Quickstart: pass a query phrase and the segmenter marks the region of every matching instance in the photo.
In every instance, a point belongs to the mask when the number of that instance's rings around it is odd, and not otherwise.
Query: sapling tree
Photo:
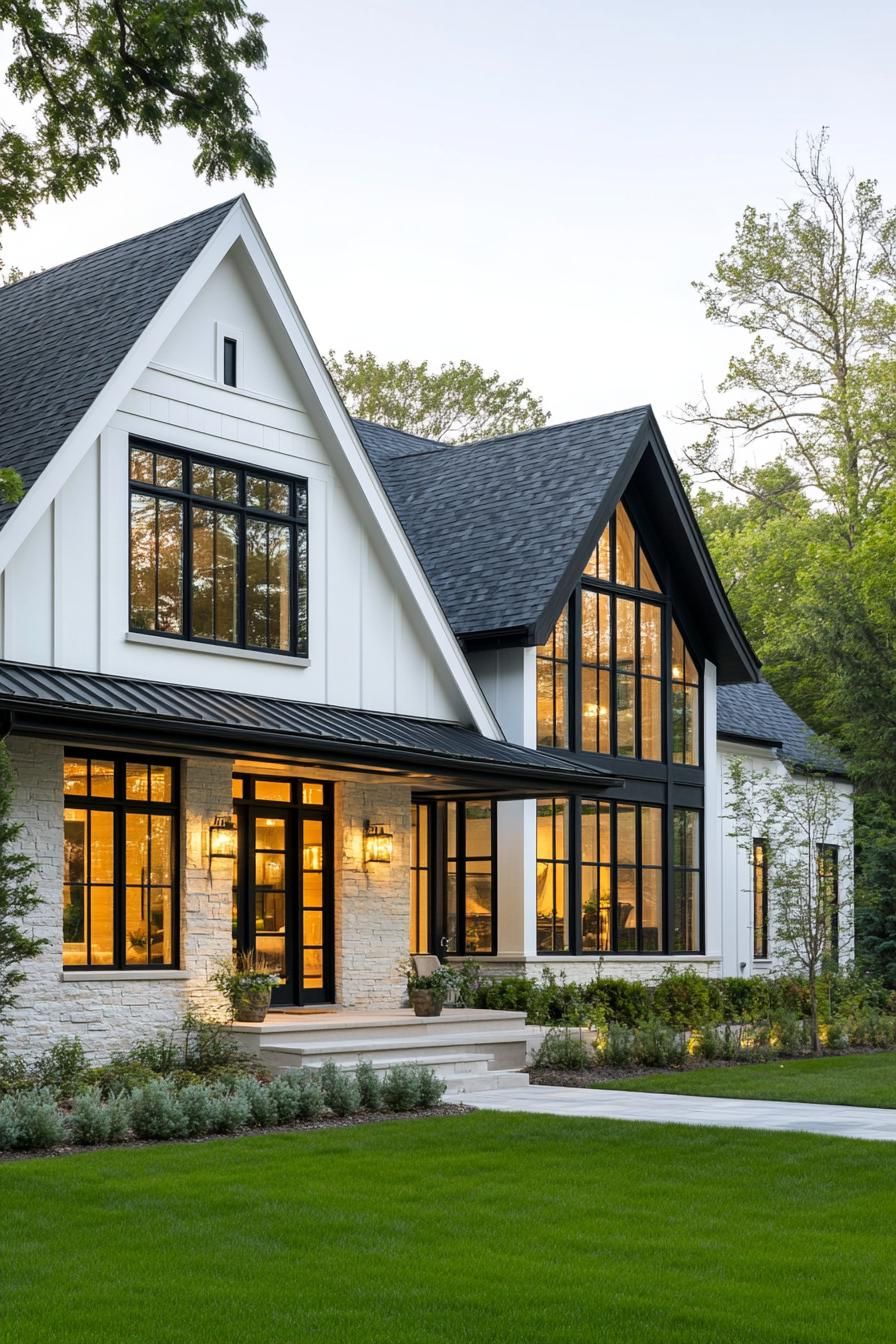
[[[836,969],[851,937],[851,925],[843,920],[831,867],[831,846],[836,846],[841,871],[850,864],[848,802],[828,775],[810,771],[795,774],[773,773],[757,768],[745,757],[734,757],[728,766],[728,817],[732,824],[731,834],[754,863],[754,839],[764,839],[768,888],[769,922],[776,960],[787,969],[805,977],[808,987],[812,1049],[819,1052],[818,1007],[819,982],[826,972]]]
[[[45,939],[32,937],[23,925],[40,901],[35,879],[37,863],[22,853],[19,847],[22,825],[11,818],[14,784],[9,758],[5,746],[0,745],[0,1023],[8,1019],[9,1012],[16,1000],[16,987],[25,979],[22,963],[37,956],[46,943]]]

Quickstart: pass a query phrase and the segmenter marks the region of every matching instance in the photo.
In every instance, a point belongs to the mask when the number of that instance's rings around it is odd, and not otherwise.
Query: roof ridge
[[[223,212],[231,208],[244,198],[244,192],[226,201],[205,208],[178,219],[88,252],[23,277],[19,280],[0,286],[0,296],[18,289],[25,284],[50,276],[68,267],[76,265],[154,236],[174,229],[217,211]]]
[[[551,433],[582,425],[588,425],[626,416],[639,411],[649,415],[652,409],[649,402],[618,410],[565,421],[487,438],[456,443],[429,440],[378,422],[361,420],[361,422],[392,433],[398,433],[432,446],[415,453],[409,453],[391,459],[384,467],[389,467],[409,459],[448,451],[457,452],[461,450],[486,447],[538,434]]]

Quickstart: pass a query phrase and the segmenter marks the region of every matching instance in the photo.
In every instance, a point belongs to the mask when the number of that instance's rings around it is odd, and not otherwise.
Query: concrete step
[[[465,1032],[469,1034],[490,1033],[495,1030],[522,1030],[525,1026],[525,1014],[518,1012],[446,1008],[439,1017],[417,1018],[409,1008],[391,1012],[333,1011],[319,1014],[269,1013],[264,1023],[233,1023],[229,1027],[242,1049],[254,1053],[262,1046],[287,1041],[303,1042],[348,1040],[362,1036],[367,1039],[414,1035],[437,1037]]]
[[[448,1085],[443,1098],[444,1102],[462,1101],[465,1094],[498,1089],[521,1088],[529,1085],[528,1074],[508,1069],[461,1075],[447,1080]]]
[[[370,1057],[369,1062],[377,1073],[384,1073],[393,1066],[422,1064],[432,1068],[438,1076],[453,1083],[454,1077],[468,1077],[481,1074],[494,1077],[496,1072],[489,1072],[494,1056],[486,1054],[465,1053],[447,1054],[425,1056],[411,1055],[404,1057]],[[357,1061],[338,1058],[332,1061],[341,1072],[351,1073],[357,1066]],[[323,1066],[322,1061],[305,1065],[310,1073],[318,1072]]]
[[[493,1030],[487,1033],[460,1032],[431,1038],[421,1034],[376,1038],[357,1036],[353,1039],[281,1041],[261,1044],[258,1052],[263,1062],[273,1067],[293,1067],[320,1064],[329,1059],[342,1060],[350,1064],[365,1059],[384,1062],[386,1067],[398,1059],[430,1062],[444,1055],[462,1053],[493,1057],[495,1068],[519,1068],[525,1064],[527,1033],[523,1031],[504,1032]]]

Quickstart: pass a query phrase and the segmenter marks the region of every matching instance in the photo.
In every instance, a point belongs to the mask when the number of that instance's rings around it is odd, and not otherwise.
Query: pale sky
[[[767,0],[736,6],[705,0],[642,0],[628,5],[597,0],[256,0],[268,17],[269,66],[251,79],[279,174],[274,188],[196,182],[186,135],[122,146],[123,171],[71,203],[42,206],[32,227],[5,236],[4,259],[27,269],[46,267],[246,191],[321,350],[370,349],[382,358],[470,359],[530,384],[557,422],[651,401],[674,448],[686,433],[664,417],[722,373],[732,339],[708,328],[689,282],[706,275],[746,203],[772,208],[791,188],[783,159],[797,134],[829,125],[835,163],[879,179],[886,198],[896,199],[893,124],[896,7],[888,3]],[[19,123],[24,115],[3,91],[0,116]]]

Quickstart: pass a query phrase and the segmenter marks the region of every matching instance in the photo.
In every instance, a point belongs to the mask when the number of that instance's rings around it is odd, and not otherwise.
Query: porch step
[[[473,1076],[486,1075],[490,1078],[496,1077],[498,1071],[489,1071],[494,1056],[486,1054],[465,1053],[447,1054],[441,1055],[431,1055],[423,1058],[416,1054],[405,1057],[372,1057],[368,1061],[377,1072],[384,1073],[393,1066],[423,1064],[433,1068],[436,1075],[448,1081],[452,1088],[462,1080]],[[357,1061],[343,1059],[331,1060],[339,1070],[348,1073],[357,1068]],[[318,1072],[323,1066],[322,1062],[305,1065],[310,1073]]]
[[[525,1029],[525,1013],[511,1011],[446,1008],[439,1017],[419,1018],[409,1008],[381,1012],[343,1009],[310,1014],[282,1012],[270,1013],[262,1024],[234,1023],[229,1028],[244,1051],[255,1053],[262,1046],[272,1046],[283,1041],[299,1042],[351,1040],[360,1037],[371,1040],[396,1036],[439,1037],[467,1032],[476,1034]]]
[[[496,1089],[518,1088],[530,1085],[528,1073],[510,1069],[491,1070],[458,1076],[447,1080],[448,1085],[442,1102],[462,1101],[465,1094]]]
[[[263,1061],[275,1068],[306,1067],[322,1063],[329,1059],[342,1060],[350,1066],[366,1059],[385,1068],[398,1061],[436,1062],[442,1057],[460,1054],[488,1057],[496,1069],[522,1067],[525,1063],[527,1033],[523,1031],[500,1031],[493,1029],[487,1032],[458,1032],[428,1036],[422,1033],[411,1036],[388,1035],[371,1037],[357,1035],[353,1038],[330,1040],[307,1040],[303,1034],[299,1040],[262,1043],[257,1051]]]

